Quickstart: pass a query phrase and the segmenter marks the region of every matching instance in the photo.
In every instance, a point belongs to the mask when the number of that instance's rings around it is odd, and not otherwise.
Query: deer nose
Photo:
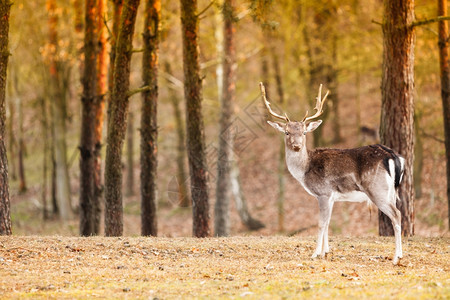
[[[299,144],[293,144],[292,146],[294,151],[299,151],[301,147],[300,146]]]

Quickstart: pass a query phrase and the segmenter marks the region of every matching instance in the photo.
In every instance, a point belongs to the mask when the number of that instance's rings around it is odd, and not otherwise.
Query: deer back
[[[371,183],[383,181],[388,175],[397,187],[400,183],[403,170],[403,159],[390,149],[382,145],[377,144],[368,146],[350,149],[335,149],[321,148],[309,151],[309,162],[305,170],[303,181],[304,186],[315,195],[328,194],[332,192],[337,192],[343,194],[358,191],[364,192],[370,189]]]

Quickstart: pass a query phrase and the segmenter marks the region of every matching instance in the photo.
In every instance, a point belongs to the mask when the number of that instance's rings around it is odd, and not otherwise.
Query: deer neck
[[[286,158],[286,163],[289,171],[298,181],[303,182],[304,174],[308,170],[309,166],[309,155],[308,150],[305,146],[298,152],[293,150],[286,146],[285,148]]]

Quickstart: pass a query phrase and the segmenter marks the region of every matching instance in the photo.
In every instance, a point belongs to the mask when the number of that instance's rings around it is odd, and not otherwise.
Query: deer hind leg
[[[388,190],[388,197],[380,195],[376,196],[373,198],[371,197],[373,201],[382,212],[389,217],[392,223],[394,231],[395,239],[395,255],[393,260],[393,264],[397,265],[402,257],[401,229],[401,212],[397,209],[396,204],[396,197],[397,197],[395,188],[392,183]]]
[[[317,242],[316,249],[311,258],[315,258],[319,256],[325,257],[325,253],[329,252],[328,237],[328,228],[330,221],[333,205],[332,197],[318,197],[319,205],[319,226]]]

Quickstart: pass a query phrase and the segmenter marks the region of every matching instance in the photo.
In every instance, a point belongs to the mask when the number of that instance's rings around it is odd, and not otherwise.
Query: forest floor
[[[80,299],[93,298],[143,298],[147,299],[232,298],[265,299],[296,298],[335,299],[343,298],[370,299],[450,299],[450,241],[449,237],[427,238],[419,237],[403,238],[404,257],[399,266],[394,266],[391,261],[395,243],[392,238],[373,237],[364,238],[335,236],[331,238],[332,252],[324,259],[309,259],[316,244],[313,237],[242,237],[198,239],[192,238],[162,238],[128,237],[113,238],[97,237],[86,238],[53,236],[49,237],[27,236],[0,237],[0,299],[72,298]]]

